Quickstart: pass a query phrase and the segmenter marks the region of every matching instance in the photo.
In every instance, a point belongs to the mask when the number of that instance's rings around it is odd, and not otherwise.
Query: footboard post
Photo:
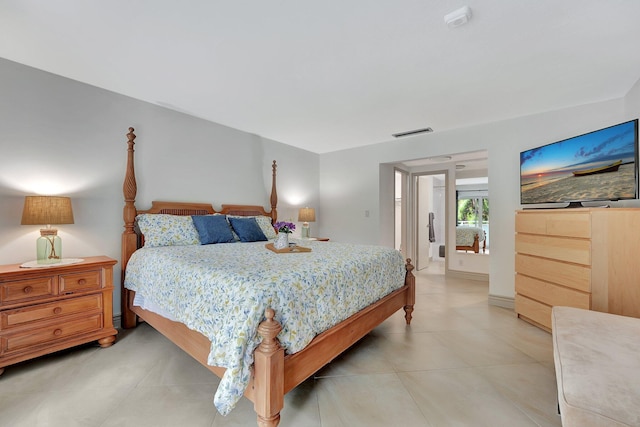
[[[280,413],[284,404],[284,350],[280,345],[276,337],[283,327],[274,319],[275,311],[270,308],[265,313],[266,319],[258,326],[258,333],[262,338],[262,342],[255,351],[254,374],[254,383],[255,393],[254,408],[257,414],[257,422],[259,427],[276,427],[280,420]]]
[[[410,325],[412,318],[412,313],[414,309],[415,299],[415,277],[411,271],[415,268],[411,263],[411,259],[407,257],[405,266],[406,270],[405,283],[409,288],[407,295],[406,305],[404,307],[406,324]]]

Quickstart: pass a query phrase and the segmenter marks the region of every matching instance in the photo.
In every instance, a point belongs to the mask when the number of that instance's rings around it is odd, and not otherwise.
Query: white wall
[[[514,211],[519,208],[519,151],[562,139],[637,117],[640,112],[640,83],[635,85],[625,98],[493,123],[387,142],[359,148],[319,155],[199,119],[0,59],[0,263],[18,263],[33,259],[38,227],[19,225],[24,196],[41,191],[47,194],[58,193],[72,197],[76,224],[59,226],[65,257],[77,257],[103,254],[119,259],[123,201],[121,191],[126,159],[126,133],[129,126],[135,127],[138,138],[136,149],[139,207],[147,207],[152,199],[212,202],[216,207],[221,203],[262,203],[267,207],[271,175],[271,159],[278,159],[280,219],[295,219],[298,206],[310,206],[318,209],[313,233],[339,241],[393,245],[393,167],[382,163],[488,149],[492,231],[490,294],[498,296],[513,297]],[[119,293],[116,289],[114,313],[119,313]],[[116,265],[115,277],[119,278],[120,270]]]
[[[626,95],[625,100],[625,110],[626,114],[629,119],[638,118],[640,115],[640,78]]]
[[[426,157],[481,150],[487,150],[491,207],[492,240],[490,262],[490,295],[512,299],[514,295],[514,211],[519,209],[519,154],[522,150],[567,138],[637,117],[638,111],[625,113],[625,105],[638,105],[633,101],[617,99],[608,101],[448,131],[424,135],[320,155],[320,201],[323,211],[322,234],[345,241],[387,245],[391,246],[392,215],[384,210],[393,208],[392,200],[383,200],[390,174],[382,164]],[[364,217],[364,210],[370,210],[369,218]],[[638,204],[634,202],[624,202],[625,206]],[[381,197],[379,188],[383,189]]]
[[[40,227],[20,225],[24,195],[57,193],[72,197],[75,224],[58,226],[63,243],[63,257],[80,257],[104,254],[120,261],[123,198],[122,189],[126,160],[126,135],[129,125],[136,128],[136,171],[138,188],[137,207],[148,208],[152,200],[210,202],[219,209],[221,203],[269,204],[272,159],[278,161],[279,218],[297,220],[297,208],[303,206],[319,207],[319,155],[183,114],[4,60],[0,58],[0,264],[24,262],[35,258],[35,243]],[[114,313],[120,314],[119,263],[115,269]]]

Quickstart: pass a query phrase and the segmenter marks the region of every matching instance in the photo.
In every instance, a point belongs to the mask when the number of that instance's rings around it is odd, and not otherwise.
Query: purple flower
[[[294,223],[288,222],[277,222],[273,225],[278,231],[279,232],[288,233],[292,233],[295,229],[296,227]]]

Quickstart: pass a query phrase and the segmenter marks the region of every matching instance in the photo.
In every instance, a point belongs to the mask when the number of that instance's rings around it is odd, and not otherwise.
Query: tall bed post
[[[125,271],[129,259],[133,253],[137,249],[138,241],[138,237],[134,229],[134,223],[137,212],[135,205],[135,200],[137,192],[137,187],[134,166],[134,147],[136,135],[134,133],[134,128],[130,127],[127,136],[128,152],[126,170],[123,186],[124,201],[125,205],[123,209],[124,229],[122,236],[121,271],[121,310],[122,314],[121,323],[123,328],[131,328],[135,326],[137,321],[137,317],[129,308],[129,292],[124,286]]]
[[[270,200],[271,206],[271,210],[272,224],[277,221],[277,205],[278,199],[276,185],[276,173],[277,167],[276,160],[273,160],[272,167],[272,184]]]

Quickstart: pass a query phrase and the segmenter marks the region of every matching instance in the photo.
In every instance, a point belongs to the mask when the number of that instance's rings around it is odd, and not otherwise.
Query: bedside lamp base
[[[62,258],[61,255],[61,240],[59,236],[57,236],[57,229],[50,228],[40,229],[41,236],[37,240],[37,264],[53,264],[60,263]]]

